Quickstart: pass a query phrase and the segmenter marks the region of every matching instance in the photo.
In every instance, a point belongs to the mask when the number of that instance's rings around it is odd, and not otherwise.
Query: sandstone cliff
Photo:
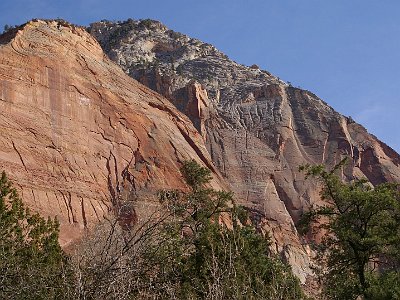
[[[84,30],[60,21],[32,21],[1,36],[0,37],[0,170],[5,170],[18,186],[23,198],[30,207],[44,215],[57,216],[61,224],[61,244],[66,245],[78,237],[83,229],[101,219],[111,211],[124,210],[134,222],[135,212],[131,208],[142,211],[151,206],[156,191],[165,188],[185,188],[179,170],[181,161],[192,158],[213,170],[214,187],[222,187],[219,173],[214,167],[201,137],[186,116],[181,113],[166,99],[127,76],[119,67],[106,57],[97,41]]]
[[[129,20],[125,22],[100,22],[92,24],[88,31],[94,35],[110,58],[120,65],[126,73],[171,100],[174,105],[189,117],[203,138],[214,163],[228,182],[238,201],[248,207],[259,227],[272,233],[276,248],[292,265],[303,282],[310,273],[306,241],[299,239],[295,225],[302,213],[311,205],[319,202],[318,189],[311,181],[304,181],[304,177],[296,170],[304,163],[334,165],[345,156],[351,157],[351,165],[346,168],[343,175],[349,179],[353,177],[365,177],[374,184],[390,181],[400,182],[400,156],[389,147],[367,132],[363,127],[352,120],[336,112],[323,101],[308,91],[293,87],[255,65],[247,67],[232,61],[213,46],[173,31],[156,21],[145,20],[141,21]]]

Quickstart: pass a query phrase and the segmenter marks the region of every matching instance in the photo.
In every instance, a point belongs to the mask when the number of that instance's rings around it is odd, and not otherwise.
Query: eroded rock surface
[[[310,274],[307,245],[298,235],[295,225],[302,213],[314,203],[320,201],[317,187],[312,181],[306,181],[298,171],[298,166],[306,163],[333,166],[345,156],[351,157],[351,164],[342,172],[346,178],[365,177],[374,184],[390,181],[400,182],[400,158],[398,154],[352,120],[338,113],[311,92],[293,87],[255,65],[247,67],[234,62],[211,45],[170,30],[159,22],[147,20],[141,21],[129,20],[125,22],[114,23],[105,21],[92,24],[88,30],[99,42],[110,58],[120,65],[126,73],[171,100],[174,105],[189,117],[203,138],[214,163],[229,183],[239,202],[247,206],[262,229],[269,231],[279,253],[290,262],[302,281]]]
[[[214,180],[212,184],[217,188],[223,188],[219,174],[213,165],[202,138],[185,115],[181,113],[166,99],[126,75],[117,65],[107,58],[97,41],[83,29],[62,22],[48,21],[32,21],[0,37],[0,169],[5,170],[15,182],[29,206],[44,215],[57,216],[61,224],[61,242],[64,246],[77,238],[84,228],[93,224],[113,210],[121,210],[128,223],[134,221],[135,213],[127,210],[126,202],[131,203],[140,210],[152,205],[157,189],[185,188],[179,169],[183,160],[194,159],[213,170]]]

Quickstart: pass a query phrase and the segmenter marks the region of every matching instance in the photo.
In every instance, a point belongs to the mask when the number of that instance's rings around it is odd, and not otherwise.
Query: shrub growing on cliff
[[[15,26],[14,26],[6,24],[5,26],[4,24],[4,29],[3,33],[5,33],[17,27]]]
[[[143,19],[142,21],[141,19],[139,25],[142,26],[143,26],[148,29],[150,29],[153,23],[154,22],[150,19]]]
[[[302,223],[307,228],[310,223],[318,223],[317,227],[327,233],[321,244],[317,245],[318,257],[321,265],[326,268],[321,268],[326,296],[330,299],[355,299],[359,296],[363,299],[400,299],[400,195],[397,184],[382,184],[373,188],[364,180],[355,180],[349,183],[343,183],[335,173],[345,162],[345,160],[331,171],[326,171],[323,166],[309,166],[303,167],[308,176],[318,177],[323,182],[322,196],[327,201],[327,205],[313,209],[303,216]]]
[[[3,171],[0,178],[0,299],[39,299],[62,298],[62,288],[64,277],[63,267],[65,258],[58,242],[58,221],[49,219],[46,220],[37,214],[32,214],[25,206],[10,182]]]

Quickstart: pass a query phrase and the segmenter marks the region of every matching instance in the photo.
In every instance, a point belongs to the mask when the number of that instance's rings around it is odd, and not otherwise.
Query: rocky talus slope
[[[126,75],[119,66],[109,60],[96,40],[83,29],[61,22],[39,20],[31,22],[0,36],[0,170],[5,170],[17,186],[28,206],[44,215],[57,216],[61,224],[61,242],[64,246],[77,239],[85,228],[92,225],[112,211],[122,211],[127,222],[133,222],[138,217],[133,209],[144,211],[154,203],[156,190],[166,188],[185,189],[179,170],[182,161],[192,158],[213,170],[214,180],[212,184],[217,188],[224,188],[220,174],[214,167],[202,138],[185,115],[181,113],[166,99]]]
[[[400,182],[400,156],[389,147],[367,132],[365,128],[335,111],[311,92],[293,87],[254,65],[249,67],[238,64],[209,44],[173,31],[156,21],[146,20],[139,21],[130,20],[116,23],[105,21],[92,24],[88,30],[99,42],[108,56],[120,66],[129,75],[169,99],[177,108],[188,116],[204,140],[212,160],[229,184],[239,202],[247,206],[252,213],[260,228],[270,232],[277,252],[283,255],[303,282],[311,272],[309,268],[309,255],[306,242],[298,236],[295,225],[302,213],[311,205],[320,203],[318,188],[313,182],[305,180],[298,170],[298,166],[306,163],[332,166],[346,156],[350,158],[350,165],[343,170],[343,176],[350,179],[354,176],[365,177],[373,184],[391,181]]]

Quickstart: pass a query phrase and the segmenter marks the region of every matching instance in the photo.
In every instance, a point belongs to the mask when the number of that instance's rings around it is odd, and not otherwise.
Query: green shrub
[[[59,226],[57,220],[45,219],[36,214],[31,213],[24,205],[17,192],[12,185],[3,171],[0,180],[0,294],[0,299],[40,299],[63,298],[63,285],[66,279],[64,269],[66,260],[58,241]]]

